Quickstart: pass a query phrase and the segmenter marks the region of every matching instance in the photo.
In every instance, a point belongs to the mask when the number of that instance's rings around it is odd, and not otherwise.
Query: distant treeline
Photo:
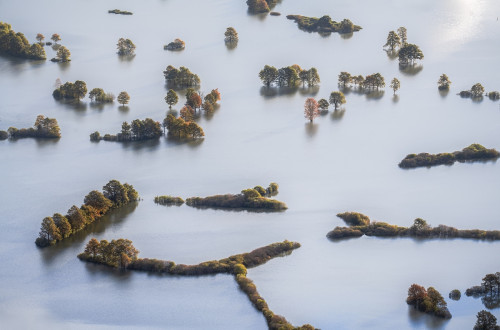
[[[312,68],[308,70],[302,69],[299,65],[296,64],[278,69],[273,66],[266,65],[259,73],[259,77],[265,86],[269,87],[273,84],[279,87],[287,87],[296,88],[301,82],[304,87],[307,82],[308,87],[313,87],[320,83],[320,77],[316,68]]]
[[[178,69],[170,65],[169,65],[163,73],[165,78],[167,82],[175,86],[180,87],[185,87],[200,86],[200,79],[197,75],[193,73],[187,68],[182,66]]]
[[[457,151],[450,153],[428,154],[429,153],[411,154],[407,155],[399,164],[399,167],[404,168],[414,168],[418,167],[443,165],[451,165],[455,162],[476,161],[497,159],[500,155],[498,151],[494,149],[488,149],[479,144],[472,144],[461,151]]]
[[[308,17],[300,15],[287,15],[286,18],[295,21],[300,29],[307,31],[325,33],[339,32],[340,33],[350,33],[358,31],[362,29],[361,26],[355,25],[348,19],[344,19],[340,22],[333,21],[329,15],[325,15],[320,18],[312,17]]]
[[[41,43],[30,44],[26,37],[25,37],[23,33],[13,31],[10,24],[6,23],[0,22],[0,53],[2,53],[17,57],[29,59],[42,60],[46,60],[46,54],[44,49]]]
[[[88,225],[99,219],[113,208],[117,208],[139,199],[139,195],[132,185],[125,183],[122,185],[118,180],[110,180],[103,188],[103,193],[96,190],[91,191],[84,199],[84,204],[79,208],[74,205],[70,208],[65,216],[57,213],[50,217],[45,217],[42,222],[39,236],[35,242],[38,247],[46,247],[54,244],[85,228]]]
[[[414,224],[410,227],[401,227],[396,225],[392,225],[384,222],[371,222],[367,216],[356,212],[337,213],[337,216],[343,219],[350,227],[337,227],[328,233],[327,237],[334,240],[355,237],[360,237],[364,235],[379,237],[409,237],[425,239],[450,239],[454,238],[488,240],[500,240],[500,231],[495,230],[491,231],[479,230],[480,229],[460,230],[450,226],[441,225],[434,227],[429,226],[425,220],[418,218],[414,220]]]
[[[161,137],[163,133],[159,122],[155,121],[150,118],[147,118],[143,120],[137,119],[132,121],[130,125],[128,122],[123,122],[121,132],[115,135],[105,134],[102,138],[98,130],[90,135],[90,140],[97,142],[101,140],[110,141],[120,142],[141,141],[146,140],[157,139]]]
[[[32,138],[61,138],[60,128],[56,119],[46,117],[42,115],[38,115],[33,128],[24,128],[18,129],[14,127],[10,127],[8,130],[8,136],[13,139],[33,137]]]
[[[130,240],[122,239],[114,240],[110,242],[93,238],[88,243],[83,253],[79,254],[78,258],[84,261],[101,264],[117,268],[183,276],[196,276],[223,273],[234,275],[237,282],[242,291],[246,293],[255,308],[262,312],[268,324],[269,329],[294,329],[311,330],[315,328],[307,324],[301,327],[293,327],[284,317],[274,314],[269,308],[265,300],[257,291],[255,284],[246,277],[247,269],[261,265],[274,258],[289,254],[295,249],[300,247],[299,243],[286,241],[259,248],[249,253],[235,255],[219,260],[208,261],[195,265],[176,264],[172,261],[145,258],[143,259],[137,258],[139,251],[135,248]]]
[[[242,190],[240,194],[230,194],[209,196],[204,198],[198,197],[194,197],[186,199],[186,205],[194,207],[201,207],[222,208],[239,209],[262,210],[269,210],[273,211],[278,210],[283,210],[287,209],[286,203],[268,198],[268,196],[272,196],[278,194],[278,185],[272,182],[266,190],[262,186],[257,186],[253,188]]]

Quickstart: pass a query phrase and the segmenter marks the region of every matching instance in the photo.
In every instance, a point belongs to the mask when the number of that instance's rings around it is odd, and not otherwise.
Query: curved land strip
[[[200,197],[191,197],[186,200],[186,204],[193,207],[208,208],[233,209],[239,209],[267,211],[279,211],[287,209],[287,205],[280,201],[268,198],[268,196],[272,196],[278,194],[278,185],[275,183],[271,183],[267,189],[259,186],[249,189],[242,190],[241,194],[230,194],[209,196],[204,198]]]
[[[85,261],[122,269],[143,271],[182,276],[196,276],[222,273],[233,274],[241,290],[246,293],[255,308],[262,312],[267,322],[269,329],[290,329],[313,330],[312,326],[307,324],[296,328],[282,316],[274,314],[269,308],[266,302],[258,292],[254,283],[246,276],[248,268],[257,267],[276,257],[288,255],[295,249],[300,247],[300,243],[285,241],[271,244],[248,253],[238,254],[219,260],[209,261],[194,265],[175,264],[175,262],[155,259],[137,258],[139,251],[135,249],[130,240],[120,239],[109,242],[104,240],[99,242],[94,238],[88,242],[84,252],[78,255],[79,259]]]
[[[286,15],[287,19],[295,21],[298,25],[299,29],[304,30],[309,32],[330,33],[336,32],[341,33],[350,33],[359,31],[363,28],[361,26],[355,25],[348,19],[345,19],[340,22],[333,21],[329,15],[325,15],[320,18],[303,16],[301,15]]]
[[[472,144],[461,151],[457,151],[450,153],[428,154],[429,153],[411,154],[407,155],[399,164],[399,167],[405,169],[409,168],[437,166],[438,165],[451,165],[455,162],[475,161],[496,160],[500,155],[498,151],[494,149],[488,149],[479,144]]]
[[[450,239],[455,238],[485,240],[500,240],[500,230],[488,231],[476,229],[466,230],[460,230],[453,227],[442,225],[435,227],[429,226],[425,220],[418,218],[414,220],[414,224],[410,227],[402,227],[382,222],[371,222],[367,216],[356,212],[337,213],[337,216],[343,219],[350,227],[337,227],[328,233],[327,237],[333,240],[337,240],[355,237],[367,236],[384,237],[409,237],[423,239]]]

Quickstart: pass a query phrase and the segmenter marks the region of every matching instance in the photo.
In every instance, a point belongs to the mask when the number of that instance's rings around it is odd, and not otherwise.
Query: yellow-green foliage
[[[157,196],[154,198],[154,202],[158,204],[165,205],[180,205],[184,204],[185,201],[180,197],[166,196]]]

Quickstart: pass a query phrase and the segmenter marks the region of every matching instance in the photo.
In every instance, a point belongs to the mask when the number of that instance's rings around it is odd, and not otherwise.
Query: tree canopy
[[[120,55],[125,55],[130,56],[135,54],[136,45],[129,39],[121,38],[118,41],[117,46],[119,56]]]
[[[400,64],[413,64],[415,60],[420,60],[424,58],[424,54],[423,53],[417,45],[413,44],[409,44],[403,43],[403,45],[400,49],[398,55]]]
[[[31,45],[23,33],[17,32],[17,33],[12,29],[10,24],[4,23],[0,21],[0,53],[7,54],[16,57],[29,59],[42,60],[46,60],[46,54],[43,48],[40,43],[35,43]],[[41,38],[44,36],[40,34]]]
[[[345,98],[344,93],[343,93],[339,91],[335,91],[331,93],[330,96],[329,100],[330,104],[334,105],[335,110],[337,110],[338,106],[339,106],[346,103],[346,99]]]

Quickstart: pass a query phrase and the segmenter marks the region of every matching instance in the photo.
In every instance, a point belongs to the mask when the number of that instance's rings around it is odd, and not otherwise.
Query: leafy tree
[[[98,253],[99,253],[100,248],[100,244],[98,240],[96,238],[92,238],[87,244],[85,248],[84,252],[90,255],[92,255],[93,258],[96,258]]]
[[[355,27],[353,23],[348,19],[344,19],[340,22],[339,31],[341,33],[352,33],[355,29]]]
[[[400,89],[400,82],[397,78],[393,78],[391,82],[389,87],[394,90],[394,96],[396,92],[396,91]]]
[[[403,43],[403,45],[400,49],[398,54],[400,63],[405,64],[409,63],[413,64],[415,60],[419,60],[424,58],[424,54],[423,53],[417,45],[413,44],[411,44]]]
[[[202,103],[202,100],[199,94],[195,92],[186,96],[186,105],[187,105],[196,110],[196,109],[201,107]]]
[[[273,66],[264,65],[266,66],[260,71],[259,76],[263,83],[268,87],[277,79],[278,75],[278,70]]]
[[[171,109],[173,104],[174,105],[177,104],[178,100],[178,96],[176,92],[174,90],[170,89],[169,90],[165,98],[165,102],[169,105],[169,109]]]
[[[127,193],[127,189],[117,180],[110,180],[103,188],[103,193],[104,197],[108,199],[112,202],[114,207],[119,207],[130,202]]]
[[[42,115],[38,115],[34,125],[34,127],[38,136],[45,137],[61,137],[60,130],[57,120],[53,118],[49,118]]]
[[[127,196],[130,202],[139,200],[139,196],[138,192],[134,189],[133,185],[127,184],[129,183],[124,183],[123,185],[127,192]]]
[[[356,75],[358,76],[353,76],[352,78],[352,82],[356,85],[360,86],[358,87],[363,87],[364,82],[365,80],[363,76],[361,75]]]
[[[319,112],[318,108],[319,106],[317,101],[313,98],[309,98],[305,100],[304,108],[304,112],[305,118],[309,119],[311,123],[313,122],[314,118],[318,117],[320,113]]]
[[[72,232],[72,228],[67,218],[59,213],[53,214],[53,218],[54,222],[58,228],[62,238],[67,238]]]
[[[202,106],[204,111],[208,114],[212,114],[215,110],[214,105],[215,104],[209,101],[205,101]]]
[[[71,54],[69,50],[64,46],[60,46],[58,50],[57,49],[56,57],[57,61],[62,62],[66,62],[70,61]]]
[[[225,32],[224,34],[225,36],[225,41],[229,43],[237,42],[238,40],[238,34],[234,28],[232,27],[228,27]]]
[[[497,321],[496,317],[489,312],[485,310],[483,310],[477,313],[477,320],[475,325],[473,329],[476,330],[495,330],[500,329],[497,325]]]
[[[101,140],[101,136],[99,132],[97,131],[96,131],[90,134],[90,141],[99,142]]]
[[[59,34],[54,34],[51,36],[51,40],[55,42],[54,43],[58,44],[56,43],[61,40],[61,38]]]
[[[339,91],[331,92],[329,100],[330,104],[334,105],[335,110],[337,110],[338,106],[346,103],[346,101],[345,97],[343,93]]]
[[[45,217],[42,221],[39,237],[44,239],[48,242],[56,241],[61,239],[61,235],[59,229],[56,225],[52,217]]]
[[[391,50],[393,50],[397,47],[400,47],[401,45],[401,40],[398,34],[394,31],[390,31],[388,35],[386,45],[385,43],[384,47],[390,47]]]
[[[417,284],[412,284],[408,290],[408,296],[406,300],[407,304],[411,305],[415,305],[418,310],[420,306],[420,305],[423,301],[426,296],[427,296],[427,292],[425,288]]]
[[[123,106],[129,103],[130,98],[129,94],[125,91],[121,91],[123,92],[120,92],[117,98],[117,101]]]
[[[39,33],[36,35],[36,39],[41,45],[42,43],[45,38],[43,34]]]
[[[429,229],[430,227],[426,221],[420,218],[418,218],[414,220],[414,223],[411,228],[413,230],[411,231],[417,232]]]
[[[483,86],[479,83],[477,83],[472,86],[470,91],[472,97],[479,98],[483,96],[484,92],[485,91]]]
[[[192,86],[196,86],[200,84],[200,79],[197,75],[192,73],[188,68],[182,67],[178,69],[170,65],[163,72],[164,76],[168,83],[174,84],[175,86],[188,87]]]
[[[344,87],[352,81],[352,77],[350,73],[346,72],[341,72],[338,77],[338,83],[343,85],[342,86]]]
[[[32,44],[29,49],[28,52],[28,57],[34,59],[38,59],[42,60],[46,59],[46,54],[44,49],[41,44]]]
[[[134,43],[129,39],[120,38],[118,41],[117,46],[119,56],[120,55],[126,55],[131,56],[129,55],[134,55],[136,47]]]
[[[131,136],[131,127],[128,123],[127,121],[126,121],[122,123],[121,135],[126,139],[129,139]]]
[[[93,103],[94,101],[98,102],[100,100],[105,98],[105,93],[103,89],[101,88],[93,88],[89,93],[89,97]]]
[[[248,6],[248,9],[250,12],[257,13],[269,12],[270,10],[270,6],[269,8],[268,2],[265,1],[267,0],[247,0],[246,2]]]
[[[97,210],[98,213],[102,215],[103,214],[107,212],[112,206],[112,202],[108,199],[100,192],[96,190],[92,190],[84,199],[84,203],[85,205],[90,206]]]
[[[495,275],[497,274],[487,274],[482,280],[482,285],[485,289],[485,291],[489,291],[489,296],[493,295],[493,293],[498,294],[498,284],[499,278]]]
[[[397,29],[397,33],[401,41],[401,43],[404,47],[406,45],[407,41],[407,29],[404,27],[400,27]]]
[[[276,80],[280,88],[281,87],[296,87],[300,79],[298,75],[297,70],[292,66],[288,66],[290,67],[285,67],[278,70],[278,76]]]
[[[195,116],[195,112],[191,106],[187,105],[180,110],[180,117],[185,120],[184,121],[188,122],[193,121]]]
[[[437,83],[438,85],[438,89],[441,90],[448,90],[451,84],[451,82],[449,78],[446,74],[442,74],[439,79]]]
[[[305,87],[305,83],[307,83],[309,79],[309,74],[308,70],[301,70],[299,73],[299,78],[301,81],[303,85],[303,87]]]
[[[75,80],[73,94],[74,98],[78,100],[78,101],[84,98],[87,92],[87,87],[85,82],[83,81],[77,80],[76,82]]]
[[[82,211],[75,205],[73,205],[68,211],[66,216],[71,226],[71,227],[75,232],[82,229],[86,224],[86,220]]]
[[[321,99],[318,101],[319,109],[322,110],[328,110],[329,104],[327,100],[325,99]]]
[[[186,125],[186,132],[189,137],[196,139],[201,138],[205,135],[203,130],[199,125],[194,122],[188,122]]]
[[[376,88],[377,90],[382,87],[385,87],[385,82],[384,77],[379,73],[375,73],[377,74],[367,75],[363,83],[364,87],[372,88]]]

